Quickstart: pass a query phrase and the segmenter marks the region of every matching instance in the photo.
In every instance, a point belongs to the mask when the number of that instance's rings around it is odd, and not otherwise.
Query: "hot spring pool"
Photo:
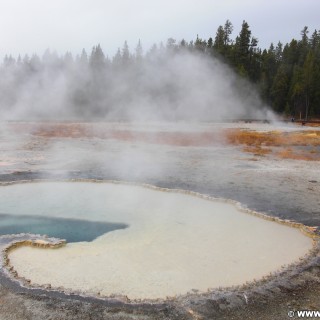
[[[0,235],[27,233],[46,235],[57,238],[64,239],[68,242],[72,242],[91,241],[104,234],[119,229],[123,229],[128,226],[125,224],[89,221],[85,220],[63,218],[22,215],[6,214],[0,214]]]
[[[6,215],[4,220],[0,215],[0,231],[8,219],[19,219],[31,227],[34,223],[30,219],[36,217],[37,221],[60,221],[64,225],[70,223],[69,229],[78,229],[78,235],[83,233],[82,242],[69,243],[64,247],[57,249],[43,249],[27,247],[21,247],[10,252],[10,261],[20,276],[30,279],[31,283],[44,284],[50,283],[52,287],[61,287],[108,296],[113,295],[124,295],[132,299],[153,299],[189,293],[192,289],[204,292],[211,288],[236,285],[259,278],[278,269],[283,265],[295,262],[312,248],[312,239],[303,234],[297,229],[259,218],[241,211],[234,204],[176,191],[168,192],[162,189],[110,182],[97,183],[89,182],[34,182],[0,186],[0,213]],[[99,227],[99,232],[88,238],[86,234],[91,232],[85,223]],[[50,233],[50,222],[45,229]]]

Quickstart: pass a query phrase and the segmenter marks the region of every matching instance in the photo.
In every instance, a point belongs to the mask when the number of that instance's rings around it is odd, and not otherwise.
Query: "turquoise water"
[[[51,237],[55,237],[68,240],[66,242],[72,242],[91,241],[104,234],[119,229],[123,229],[128,227],[128,225],[119,223],[97,222],[75,219],[35,216],[0,214],[0,235],[26,233],[45,234]]]

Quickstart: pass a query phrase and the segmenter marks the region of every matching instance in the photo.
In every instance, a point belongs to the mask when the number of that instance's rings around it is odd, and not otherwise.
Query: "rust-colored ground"
[[[16,132],[27,132],[38,136],[50,138],[90,138],[113,139],[123,141],[142,142],[156,144],[161,144],[177,146],[209,146],[220,141],[224,137],[220,133],[214,132],[195,132],[165,131],[141,131],[126,129],[112,129],[109,127],[104,128],[102,124],[97,125],[85,123],[49,123],[43,124],[13,123],[9,126]]]
[[[227,140],[230,144],[237,145],[244,145],[243,151],[251,153],[257,156],[263,156],[267,154],[271,154],[277,157],[288,159],[314,161],[320,160],[320,131],[313,130],[289,132],[274,131],[266,132],[249,131],[237,129],[227,130]]]
[[[256,157],[260,157],[268,155],[279,158],[299,160],[316,161],[320,161],[320,131],[309,129],[311,130],[287,132],[277,131],[261,132],[239,129],[223,129],[219,131],[186,132],[178,131],[141,131],[126,129],[113,129],[109,127],[104,127],[102,123],[98,125],[86,123],[11,123],[10,128],[17,132],[27,132],[37,136],[49,138],[90,138],[113,139],[123,141],[132,141],[156,144],[162,144],[176,146],[208,146],[220,143],[225,143],[237,146],[243,146],[243,151],[252,154]]]

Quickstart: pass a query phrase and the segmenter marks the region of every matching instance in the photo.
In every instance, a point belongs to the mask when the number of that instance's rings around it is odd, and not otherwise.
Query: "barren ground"
[[[310,226],[320,227],[320,195],[319,129],[290,125],[247,124],[167,125],[86,124],[49,124],[11,123],[0,127],[0,181],[61,178],[113,179],[149,183],[158,186],[191,190],[217,197],[229,198],[240,202],[252,209],[283,218],[301,222]],[[75,297],[71,300],[64,296],[33,295],[32,291],[22,292],[3,282],[0,291],[0,319],[208,319],[288,319],[287,314],[289,310],[311,309],[320,310],[320,267],[319,258],[301,272],[283,282],[276,280],[251,289],[245,288],[226,300],[214,299],[172,302],[160,307],[111,306],[97,301],[81,301]],[[247,302],[244,293],[249,297]]]

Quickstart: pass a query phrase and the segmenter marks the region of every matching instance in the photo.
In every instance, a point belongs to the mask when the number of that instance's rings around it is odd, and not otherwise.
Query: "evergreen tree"
[[[29,62],[30,70],[34,73],[40,72],[42,68],[42,64],[40,59],[38,55],[34,54],[33,54]]]
[[[234,49],[233,62],[236,67],[236,68],[240,74],[244,76],[249,76],[250,58],[251,54],[250,50],[251,42],[251,31],[247,22],[243,21],[241,30],[239,34],[236,38]],[[255,41],[252,43],[255,45]]]
[[[140,38],[136,47],[135,53],[136,61],[141,62],[143,57],[143,50],[142,45],[140,40]]]
[[[232,24],[228,19],[225,23],[223,31],[224,31],[224,46],[228,46],[231,42],[231,38],[230,37],[233,31],[233,26]]]
[[[275,59],[277,63],[277,64],[281,63],[282,58],[283,46],[281,42],[278,42],[277,46],[274,53],[275,55]]]
[[[223,55],[225,46],[225,32],[222,26],[220,25],[217,30],[213,47],[217,53]]]
[[[270,92],[274,109],[281,114],[284,110],[287,102],[287,98],[289,89],[289,79],[286,66],[281,65],[283,66],[280,66],[276,74],[271,88],[271,92]]]
[[[88,57],[87,53],[85,49],[82,49],[81,55],[79,59],[79,62],[80,66],[86,68],[88,64]]]
[[[122,62],[122,60],[121,51],[119,47],[114,57],[113,58],[112,62],[113,66],[117,67],[120,66],[121,66]]]
[[[305,60],[304,63],[302,71],[303,91],[304,96],[305,100],[305,119],[308,119],[310,110],[310,100],[312,100],[312,98],[314,91],[314,82],[315,78],[314,71],[314,63],[315,65],[314,55],[312,51],[309,51]]]
[[[101,48],[100,44],[96,45],[98,46],[93,47],[89,62],[91,69],[96,72],[102,72],[105,68],[106,64],[105,63],[105,56]]]
[[[177,51],[177,47],[176,40],[172,38],[168,38],[167,41],[166,48],[167,52],[173,53]],[[161,45],[160,43],[160,52],[165,52],[163,45],[163,44]]]
[[[122,56],[121,54],[122,60],[122,64],[124,65],[128,65],[130,62],[130,54],[129,47],[127,41],[125,41],[122,49]]]
[[[302,73],[302,68],[297,65],[296,64],[293,68],[293,69],[289,94],[288,100],[293,109],[293,113],[300,118],[304,118],[305,116],[304,93],[304,87]]]
[[[198,51],[202,52],[206,52],[207,44],[206,40],[202,40],[197,34],[196,42],[195,40],[194,48]]]
[[[277,72],[278,65],[277,64],[276,52],[273,45],[272,42],[268,50],[264,50],[261,55],[261,68],[260,85],[262,98],[269,104],[272,104],[271,89],[275,76]]]

